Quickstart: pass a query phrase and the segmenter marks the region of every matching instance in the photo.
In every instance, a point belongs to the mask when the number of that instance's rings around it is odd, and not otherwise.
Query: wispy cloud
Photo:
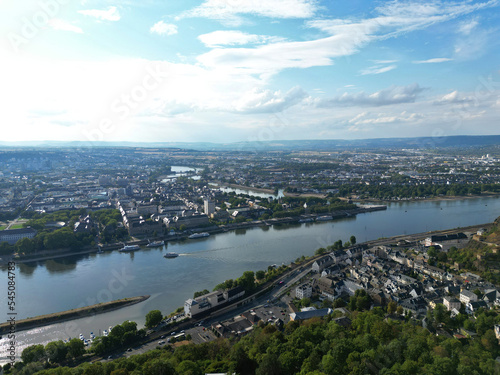
[[[235,30],[220,30],[198,36],[198,38],[202,43],[208,47],[212,48],[222,46],[253,44],[260,44],[268,42],[273,42],[282,41],[284,38],[262,35],[250,34]]]
[[[99,20],[104,21],[118,21],[122,18],[116,6],[111,6],[106,10],[100,10],[96,9],[86,10],[81,10],[77,12],[83,15],[93,17]]]
[[[448,94],[446,94],[434,101],[433,104],[437,105],[454,104],[462,104],[471,103],[475,100],[471,97],[467,97],[463,95],[462,95],[456,90]]]
[[[380,106],[404,103],[413,103],[421,92],[425,90],[416,83],[405,86],[393,86],[370,94],[363,91],[351,94],[346,92],[339,96],[328,99],[317,99],[313,102],[315,106],[324,108],[336,106]]]
[[[76,33],[83,34],[83,30],[80,27],[76,26],[69,22],[61,19],[54,18],[49,21],[49,25],[52,29],[57,30],[64,31],[68,31]]]
[[[378,65],[363,70],[359,73],[362,75],[372,75],[384,73],[392,70],[397,68],[397,65],[383,66],[378,66]]]
[[[459,24],[458,33],[462,34],[463,35],[468,35],[477,27],[479,23],[477,19],[473,19],[465,21],[464,21]]]
[[[419,114],[415,113],[408,113],[407,111],[403,111],[403,112],[395,114],[379,113],[373,114],[369,112],[364,112],[360,114],[348,121],[351,124],[358,125],[356,126],[363,125],[384,124],[406,122],[413,122],[422,118],[423,116]],[[352,130],[359,130],[359,128],[349,129]]]
[[[242,113],[275,113],[280,112],[302,101],[307,95],[300,87],[294,87],[285,94],[280,91],[276,91],[255,89],[245,93],[237,100],[232,103],[233,110]]]
[[[173,35],[178,33],[178,29],[176,25],[172,24],[168,24],[163,21],[160,21],[156,23],[150,28],[150,33],[155,34],[161,35],[162,36],[169,35]]]
[[[255,0],[251,1],[245,0],[205,0],[202,4],[181,14],[178,18],[195,17],[199,17],[208,18],[230,23],[237,26],[243,22],[239,15],[251,15],[263,17],[284,19],[295,18],[301,19],[306,18],[311,18],[318,9],[316,0]]]
[[[231,69],[238,69],[255,74],[273,74],[288,68],[305,68],[332,65],[335,58],[352,55],[371,42],[399,36],[403,33],[428,27],[434,24],[447,21],[480,9],[496,6],[499,2],[495,0],[476,4],[466,3],[446,3],[432,2],[416,4],[410,3],[391,2],[387,5],[377,8],[375,17],[364,19],[328,19],[307,21],[306,26],[320,30],[330,35],[329,36],[312,40],[270,43],[252,48],[233,48],[215,49],[197,57],[199,62],[208,67]],[[367,74],[379,74],[394,69],[395,65],[376,68]]]
[[[435,63],[439,63],[451,61],[454,59],[450,58],[430,58],[432,59],[425,60],[421,60],[413,61],[414,64],[422,64]]]

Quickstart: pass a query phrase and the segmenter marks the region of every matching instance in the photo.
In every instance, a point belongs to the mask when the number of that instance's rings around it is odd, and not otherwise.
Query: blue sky
[[[163,1],[57,0],[3,0],[0,4],[0,62],[2,141],[38,140],[227,142],[242,141],[269,141],[285,139],[342,139],[487,134],[500,134],[500,94],[499,1],[414,1],[216,0]]]

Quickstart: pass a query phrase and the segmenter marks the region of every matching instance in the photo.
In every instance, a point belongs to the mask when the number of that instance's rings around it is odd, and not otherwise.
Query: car
[[[165,335],[161,335],[160,338],[163,339],[165,338]]]
[[[128,348],[127,351],[127,352],[131,352],[132,350],[132,348]]]
[[[112,359],[113,357],[114,356],[110,355],[109,354],[108,359]]]
[[[171,333],[171,336],[175,335],[177,333],[175,331]]]
[[[162,340],[157,343],[160,345],[165,344],[165,342],[166,341]]]

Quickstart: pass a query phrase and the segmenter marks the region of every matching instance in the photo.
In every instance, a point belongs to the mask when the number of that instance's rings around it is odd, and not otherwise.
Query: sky
[[[469,1],[257,0],[80,0],[0,0],[0,101],[1,141],[60,141],[217,142],[266,141],[312,139],[345,139],[500,134],[500,0]]]

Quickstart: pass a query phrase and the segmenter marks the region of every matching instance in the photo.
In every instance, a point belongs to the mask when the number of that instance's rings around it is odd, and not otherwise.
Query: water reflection
[[[34,272],[38,265],[36,262],[31,262],[33,263],[18,263],[17,266],[19,271],[21,275],[26,276],[32,276]]]
[[[44,262],[45,267],[49,273],[54,274],[61,274],[66,273],[72,271],[76,269],[77,262],[75,261],[71,262],[64,258],[58,258],[60,259],[52,260],[48,260]]]

